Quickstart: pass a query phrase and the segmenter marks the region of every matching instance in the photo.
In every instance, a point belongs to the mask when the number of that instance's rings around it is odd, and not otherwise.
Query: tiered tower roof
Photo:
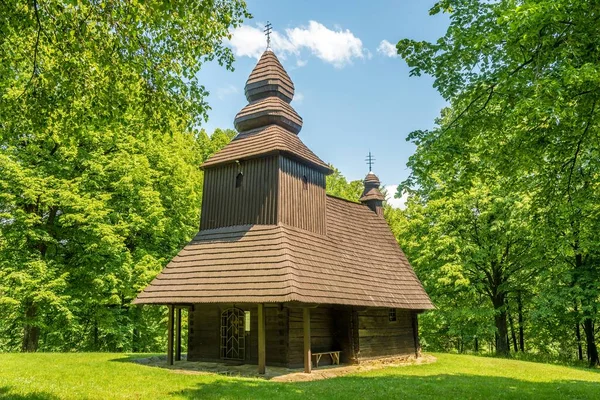
[[[367,176],[365,177],[364,182],[364,190],[360,199],[361,202],[364,202],[372,200],[377,200],[384,201],[385,198],[379,189],[380,185],[379,179],[373,172],[369,172]]]
[[[248,101],[251,102],[268,97],[276,96],[288,103],[292,101],[295,89],[292,81],[273,51],[267,50],[263,54],[247,80],[245,87],[245,94]]]
[[[238,134],[226,147],[214,155],[204,163],[202,167],[210,167],[218,165],[271,154],[282,153],[305,162],[327,174],[332,172],[331,168],[302,143],[298,136],[302,126],[302,119],[290,104],[294,95],[294,85],[289,76],[274,53],[269,48],[263,54],[247,80],[245,88],[245,94],[249,103],[235,117],[234,124]]]

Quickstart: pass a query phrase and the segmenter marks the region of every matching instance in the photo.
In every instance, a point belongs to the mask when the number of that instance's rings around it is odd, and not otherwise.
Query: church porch
[[[346,306],[312,305],[294,303],[238,304],[221,304],[197,304],[188,306],[188,361],[215,362],[225,362],[229,364],[254,364],[262,374],[267,365],[288,368],[303,368],[308,373],[314,368],[317,360],[313,353],[324,353],[318,363],[319,367],[333,364],[335,359],[328,352],[339,351],[339,362],[346,364],[356,364],[365,360],[387,357],[412,356],[418,354],[418,340],[416,336],[416,312],[407,310],[376,308],[359,308]],[[169,332],[169,364],[180,359],[180,339],[177,308],[173,308]]]

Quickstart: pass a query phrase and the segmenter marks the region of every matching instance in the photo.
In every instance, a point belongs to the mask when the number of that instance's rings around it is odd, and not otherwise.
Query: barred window
[[[389,309],[388,318],[389,318],[389,322],[393,322],[397,321],[396,310],[397,309]]]

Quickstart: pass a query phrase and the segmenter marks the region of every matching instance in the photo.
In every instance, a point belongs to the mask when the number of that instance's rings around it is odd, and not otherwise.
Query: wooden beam
[[[266,368],[266,347],[265,332],[266,328],[265,323],[264,304],[260,303],[258,306],[258,374],[265,374]]]
[[[418,327],[418,313],[413,311],[412,314],[412,321],[413,335],[415,350],[415,357],[418,358],[421,356],[421,348],[419,340]]]
[[[359,322],[358,313],[354,308],[351,312],[351,325],[350,330],[351,328],[352,348],[352,353],[353,363],[357,364],[360,363],[360,345]]]
[[[167,360],[167,365],[173,365],[173,339],[174,317],[174,309],[173,305],[168,305],[168,337]]]
[[[304,373],[311,373],[312,367],[311,341],[310,316],[310,308],[306,307],[303,310],[303,321],[304,343]]]
[[[182,323],[181,319],[182,315],[182,310],[179,306],[176,309],[176,326],[175,349],[175,361],[180,361],[181,359],[181,347]]]

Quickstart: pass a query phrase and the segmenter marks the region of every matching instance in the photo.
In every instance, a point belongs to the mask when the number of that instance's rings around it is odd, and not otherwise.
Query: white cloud
[[[335,26],[333,30],[316,21],[309,21],[309,25],[286,29],[284,34],[273,30],[271,38],[271,47],[279,57],[284,59],[290,55],[295,55],[298,59],[297,66],[305,66],[307,61],[300,58],[303,51],[307,51],[318,58],[338,68],[351,64],[354,59],[360,59],[369,58],[370,51],[363,47],[362,41],[349,30]],[[239,57],[250,57],[259,58],[266,48],[266,41],[262,28],[243,25],[231,31],[232,37],[229,43],[235,55]]]
[[[299,27],[291,29],[286,29],[287,35],[292,43],[298,48],[306,48],[319,58],[339,68],[351,63],[353,58],[364,58],[364,52],[362,41],[358,38],[348,29],[344,30],[340,29],[334,31],[315,21],[309,21],[309,27]]]
[[[377,49],[377,52],[387,57],[395,58],[398,57],[396,46],[386,40],[382,40],[379,45]]]
[[[403,210],[406,208],[406,202],[408,198],[408,193],[404,191],[400,198],[394,198],[398,187],[398,185],[386,185],[385,188],[387,192],[387,196],[386,200],[388,204],[395,208],[399,208]]]
[[[305,66],[308,62],[309,61],[305,60],[298,59],[296,60],[296,64],[298,67],[302,67]]]
[[[237,87],[231,84],[226,85],[228,86],[218,88],[216,91],[216,95],[219,100],[223,100],[226,97],[230,95],[238,93],[238,91]]]
[[[266,40],[263,31],[260,29],[246,25],[242,25],[231,31],[232,36],[229,43],[232,48],[235,55],[239,57],[253,57],[258,59],[265,50],[266,48]]]
[[[300,92],[296,91],[294,95],[293,102],[293,103],[298,105],[302,104],[303,100],[304,100],[304,96],[302,92]]]

